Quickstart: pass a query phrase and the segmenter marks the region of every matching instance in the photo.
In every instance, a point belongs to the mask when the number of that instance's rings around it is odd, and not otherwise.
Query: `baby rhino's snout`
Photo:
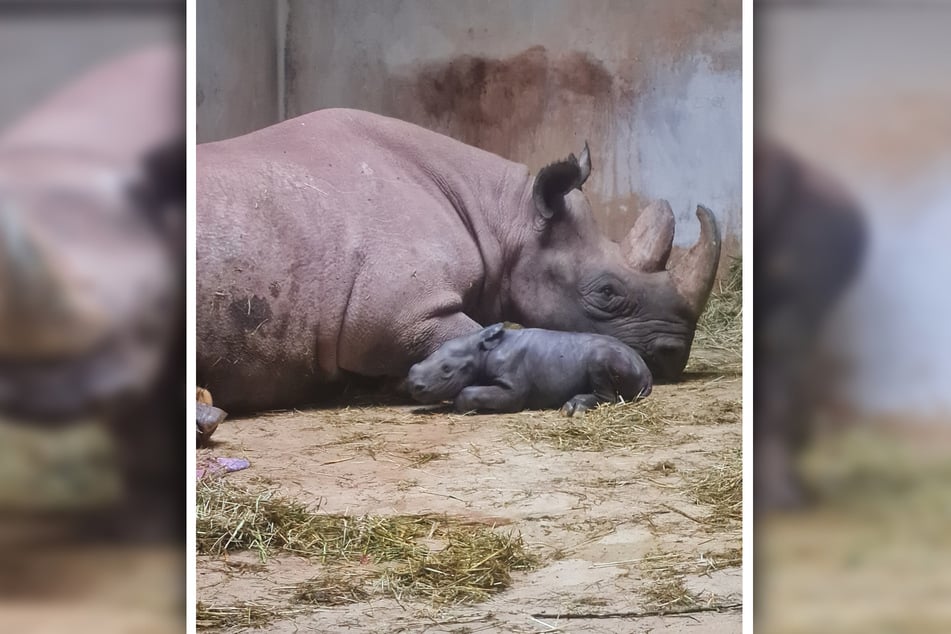
[[[415,397],[425,392],[427,386],[424,380],[424,373],[421,367],[421,364],[416,364],[411,367],[407,377],[407,385],[411,395]]]

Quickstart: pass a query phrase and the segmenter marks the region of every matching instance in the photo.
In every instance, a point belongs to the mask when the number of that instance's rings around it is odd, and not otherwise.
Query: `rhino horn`
[[[670,255],[674,232],[674,215],[667,200],[658,200],[651,204],[641,212],[622,244],[622,251],[628,264],[636,270],[644,272],[656,272],[664,269]]]
[[[719,230],[713,213],[702,205],[697,207],[696,214],[700,222],[700,235],[697,241],[691,248],[670,270],[670,274],[677,291],[687,302],[698,319],[705,306],[713,285],[720,257],[721,241]]]
[[[103,332],[104,319],[75,293],[70,293],[63,279],[56,274],[56,267],[37,240],[31,236],[15,211],[8,206],[0,206],[0,356],[11,358],[32,358],[62,356],[78,353],[91,347]]]

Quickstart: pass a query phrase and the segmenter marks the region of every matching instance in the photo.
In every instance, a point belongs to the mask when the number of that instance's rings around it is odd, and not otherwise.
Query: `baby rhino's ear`
[[[484,350],[490,350],[497,346],[504,336],[504,323],[497,323],[482,330],[479,334],[480,339],[479,344],[480,348]]]

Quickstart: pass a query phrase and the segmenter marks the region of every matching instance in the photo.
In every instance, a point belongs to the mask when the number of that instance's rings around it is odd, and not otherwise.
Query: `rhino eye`
[[[451,369],[451,367],[448,363],[444,363],[441,367],[441,371],[446,374],[450,373]]]
[[[606,298],[612,298],[617,294],[614,288],[609,284],[605,284],[599,288],[598,292]]]

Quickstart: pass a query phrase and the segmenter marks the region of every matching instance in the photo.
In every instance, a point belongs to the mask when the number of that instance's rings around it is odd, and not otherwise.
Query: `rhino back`
[[[500,184],[517,165],[453,140],[400,121],[356,111],[327,109],[237,138],[198,147],[197,317],[200,379],[235,410],[265,408],[303,401],[316,384],[334,379],[344,370],[367,375],[399,374],[431,351],[424,333],[414,332],[413,325],[432,311],[460,309],[476,319],[490,320],[495,314],[502,256],[488,239],[495,231],[482,209],[487,203],[499,207]]]
[[[606,347],[619,349],[625,354],[634,352],[610,337],[586,333],[574,333],[530,328],[506,331],[506,341],[488,358],[487,371],[494,378],[502,378],[529,392],[527,407],[540,408],[559,406],[574,395],[591,392],[589,365],[593,354]]]

